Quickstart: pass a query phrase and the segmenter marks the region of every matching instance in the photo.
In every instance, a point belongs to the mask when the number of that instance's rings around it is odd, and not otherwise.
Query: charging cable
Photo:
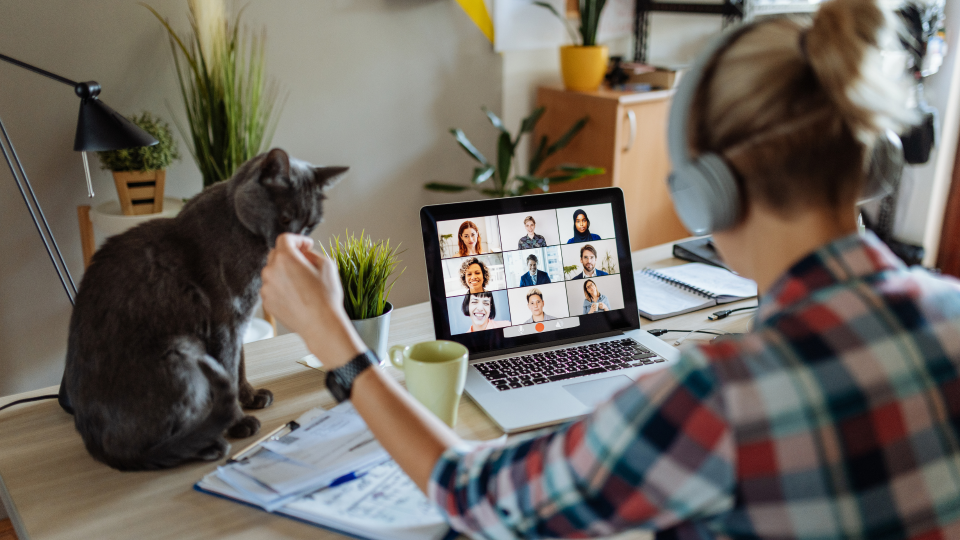
[[[758,306],[749,306],[740,308],[725,310],[716,311],[707,317],[709,321],[716,321],[725,318],[731,314],[736,312],[748,310],[754,310],[758,308]]]
[[[678,346],[691,335],[695,333],[708,334],[719,337],[720,336],[729,334],[729,332],[713,330],[693,329],[695,330],[665,329],[650,329],[652,330],[645,330],[652,335],[658,337],[668,333],[684,333],[686,334],[674,342],[674,346]]]

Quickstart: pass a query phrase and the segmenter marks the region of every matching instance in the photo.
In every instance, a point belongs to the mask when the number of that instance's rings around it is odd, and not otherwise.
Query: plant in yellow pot
[[[112,171],[123,215],[138,215],[159,213],[163,211],[163,205],[165,178],[165,169],[174,161],[180,158],[177,144],[167,123],[148,112],[144,112],[139,116],[128,117],[132,122],[155,137],[160,142],[153,146],[98,152],[102,169]]]
[[[560,47],[561,72],[565,87],[569,90],[580,91],[596,91],[602,82],[607,69],[609,58],[608,46],[596,44],[597,31],[602,10],[607,0],[578,0],[578,9],[580,21],[579,33],[570,23],[551,3],[539,1],[533,3],[549,10],[558,17],[570,33],[574,44]]]

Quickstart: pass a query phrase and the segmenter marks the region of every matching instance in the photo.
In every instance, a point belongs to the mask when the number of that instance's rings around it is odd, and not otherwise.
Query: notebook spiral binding
[[[691,285],[687,283],[664,275],[653,269],[644,267],[641,272],[644,274],[668,283],[672,285],[707,298],[716,298],[716,295],[708,291]]]

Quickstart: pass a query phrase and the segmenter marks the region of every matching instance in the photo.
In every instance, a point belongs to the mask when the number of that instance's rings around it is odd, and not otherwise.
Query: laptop
[[[644,374],[660,369],[679,358],[679,351],[640,328],[623,194],[619,187],[427,206],[420,211],[433,319],[436,338],[459,342],[469,348],[470,356],[465,391],[504,432],[513,433],[577,419]]]

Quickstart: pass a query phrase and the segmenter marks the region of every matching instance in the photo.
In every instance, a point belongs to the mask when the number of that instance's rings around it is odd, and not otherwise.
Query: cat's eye
[[[287,226],[292,222],[291,218],[284,216],[282,217],[281,217],[279,221],[281,225],[286,226]]]

